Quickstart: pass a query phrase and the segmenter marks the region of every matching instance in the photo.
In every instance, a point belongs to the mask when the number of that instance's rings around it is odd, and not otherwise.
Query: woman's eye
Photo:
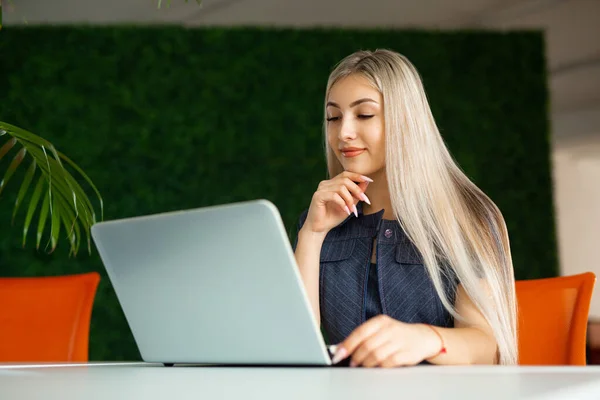
[[[335,121],[339,120],[339,117],[328,117],[327,120],[328,122]]]
[[[373,117],[375,115],[366,115],[362,114],[357,116],[359,117],[357,118],[362,119],[368,119]]]

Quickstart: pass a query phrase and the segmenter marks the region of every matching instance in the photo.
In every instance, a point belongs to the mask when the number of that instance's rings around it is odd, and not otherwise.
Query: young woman
[[[390,367],[423,363],[440,364],[517,364],[516,307],[513,269],[507,230],[501,213],[492,201],[460,170],[444,144],[431,112],[418,71],[403,55],[387,50],[357,52],[343,59],[330,75],[325,96],[325,143],[329,178],[319,184],[308,209],[300,217],[295,256],[316,318],[321,324],[330,342],[339,344],[333,361],[349,360],[351,366]]]

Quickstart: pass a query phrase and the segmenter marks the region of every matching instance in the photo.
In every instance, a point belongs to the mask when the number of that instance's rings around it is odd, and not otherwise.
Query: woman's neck
[[[383,216],[384,219],[392,220],[395,219],[391,205],[391,203],[385,170],[382,170],[377,173],[368,175],[374,181],[368,185],[365,192],[371,203],[371,205],[363,202],[363,214],[367,215],[378,212],[383,209],[385,210]]]

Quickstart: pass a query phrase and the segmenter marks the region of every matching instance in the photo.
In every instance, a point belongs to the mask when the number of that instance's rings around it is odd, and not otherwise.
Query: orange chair
[[[97,272],[53,277],[0,278],[0,362],[86,362],[88,358],[89,329],[93,304],[100,276]]]
[[[519,365],[586,365],[586,338],[589,310],[592,293],[596,278],[594,273],[589,272],[576,275],[561,277],[516,281],[516,292],[518,308],[519,358]]]

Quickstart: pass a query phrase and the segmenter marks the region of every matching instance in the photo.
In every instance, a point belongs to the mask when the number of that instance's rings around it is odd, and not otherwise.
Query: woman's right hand
[[[317,190],[313,195],[306,220],[302,229],[313,233],[326,234],[333,228],[339,224],[352,213],[357,213],[356,204],[360,201],[364,201],[370,204],[370,201],[364,193],[369,183],[374,181],[367,177],[353,172],[344,171],[330,180],[325,180],[320,183]]]

